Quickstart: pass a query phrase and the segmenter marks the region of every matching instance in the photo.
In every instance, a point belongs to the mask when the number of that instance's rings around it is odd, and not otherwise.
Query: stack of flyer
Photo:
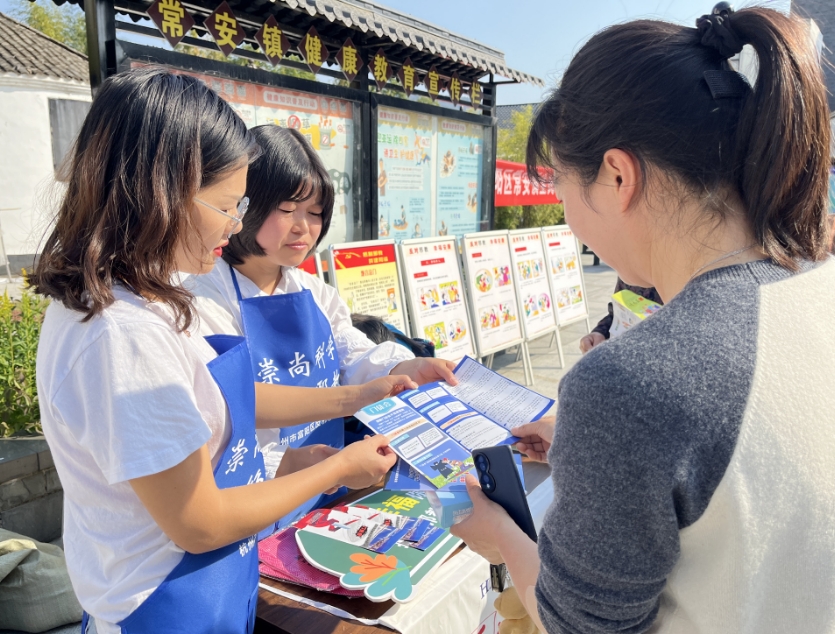
[[[615,293],[612,297],[613,315],[613,321],[610,331],[610,337],[614,338],[642,321],[659,310],[661,305],[645,298],[627,289]]]

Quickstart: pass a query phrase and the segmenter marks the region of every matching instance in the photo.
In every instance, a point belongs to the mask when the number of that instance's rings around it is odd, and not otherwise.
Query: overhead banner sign
[[[572,232],[566,225],[542,228],[542,240],[550,273],[552,293],[557,312],[558,322],[561,327],[578,320],[588,317],[588,309],[584,292],[580,255],[577,241]]]
[[[512,261],[516,284],[516,289],[525,336],[529,340],[553,331],[557,326],[557,319],[551,295],[551,290],[540,229],[511,231],[509,235]]]
[[[466,305],[457,248],[454,237],[443,238],[403,241],[400,246],[402,271],[406,295],[409,302],[409,312],[414,336],[432,341],[435,346],[436,357],[456,361],[466,355],[476,357],[474,341]]]
[[[346,244],[331,245],[328,252],[329,276],[339,295],[348,305],[350,312],[375,316],[394,326],[405,333],[409,332],[398,270],[396,250],[393,241],[372,241]]]
[[[529,179],[526,165],[500,160],[496,160],[495,192],[495,206],[502,206],[554,204],[561,202],[556,196],[551,177],[543,186]],[[540,172],[544,174],[551,173],[540,167]]]
[[[480,357],[505,349],[523,340],[519,319],[519,312],[513,280],[512,266],[509,248],[509,236],[505,230],[464,235],[462,240],[464,265],[472,311],[472,320]]]

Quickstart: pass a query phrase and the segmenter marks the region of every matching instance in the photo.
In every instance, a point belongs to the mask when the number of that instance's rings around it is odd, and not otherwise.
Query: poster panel
[[[509,237],[507,230],[469,234],[462,238],[464,269],[472,305],[472,322],[480,357],[504,349],[521,341],[522,335],[509,248]]]
[[[432,191],[431,187],[433,116],[383,107],[377,111],[377,141],[378,155],[377,177],[379,222],[377,235],[381,238],[407,239],[427,237],[432,234],[431,219]]]
[[[328,253],[330,278],[341,298],[347,303],[350,312],[371,315],[382,319],[407,334],[409,332],[398,271],[396,249],[393,241],[371,241],[346,244],[330,245]]]
[[[401,266],[414,336],[432,341],[435,346],[436,357],[456,361],[467,355],[476,356],[472,330],[465,299],[457,247],[453,237],[419,240],[409,240],[401,242]]]
[[[354,106],[352,102],[328,97],[209,75],[169,68],[171,72],[195,77],[219,94],[239,115],[248,127],[269,124],[295,128],[307,138],[319,155],[333,180],[335,193],[333,217],[328,235],[320,246],[325,247],[332,243],[346,242],[353,239],[353,169],[355,146]],[[146,65],[139,62],[131,62],[132,67]]]
[[[535,229],[511,231],[509,235],[511,250],[511,257],[516,283],[516,289],[525,336],[529,340],[552,331],[558,326],[552,298],[540,229]]]
[[[483,126],[445,118],[439,118],[437,124],[437,178],[435,235],[461,235],[479,230],[480,222],[484,130]]]
[[[556,307],[559,326],[564,326],[574,321],[587,317],[588,313],[582,277],[582,267],[577,240],[566,224],[560,226],[546,227],[541,230],[543,246],[550,275],[553,298],[553,302]]]

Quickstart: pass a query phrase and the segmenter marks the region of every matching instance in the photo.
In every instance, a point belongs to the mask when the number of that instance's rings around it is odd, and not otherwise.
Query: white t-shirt
[[[391,342],[375,345],[365,334],[353,327],[349,307],[339,296],[337,290],[320,279],[296,268],[286,268],[282,269],[282,278],[273,295],[297,292],[309,289],[317,305],[329,321],[340,358],[340,383],[344,385],[359,384],[387,375],[398,363],[415,358],[413,353],[400,344]],[[199,318],[201,335],[222,334],[242,335],[240,308],[229,265],[219,258],[212,271],[204,275],[188,277],[182,284],[195,295]],[[258,429],[257,434],[263,453],[268,476],[273,477],[285,449],[279,445],[279,429]],[[244,275],[235,272],[243,299],[268,296],[257,285]]]
[[[43,428],[64,490],[64,541],[67,563],[73,587],[83,608],[95,618],[99,634],[119,633],[116,624],[128,616],[153,592],[180,561],[184,552],[163,533],[131,488],[129,480],[163,471],[176,465],[207,442],[213,462],[218,459],[230,436],[226,403],[205,364],[217,355],[198,333],[177,333],[169,309],[161,304],[149,302],[123,289],[114,289],[116,301],[88,323],[81,322],[83,315],[55,301],[48,307],[41,332],[37,362],[37,379]]]

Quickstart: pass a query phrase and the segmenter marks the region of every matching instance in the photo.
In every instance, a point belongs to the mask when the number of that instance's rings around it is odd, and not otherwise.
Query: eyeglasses
[[[195,197],[193,200],[225,216],[232,221],[232,232],[240,224],[249,206],[250,201],[248,197],[243,197],[238,204],[236,210],[235,214],[230,213],[213,206]]]

